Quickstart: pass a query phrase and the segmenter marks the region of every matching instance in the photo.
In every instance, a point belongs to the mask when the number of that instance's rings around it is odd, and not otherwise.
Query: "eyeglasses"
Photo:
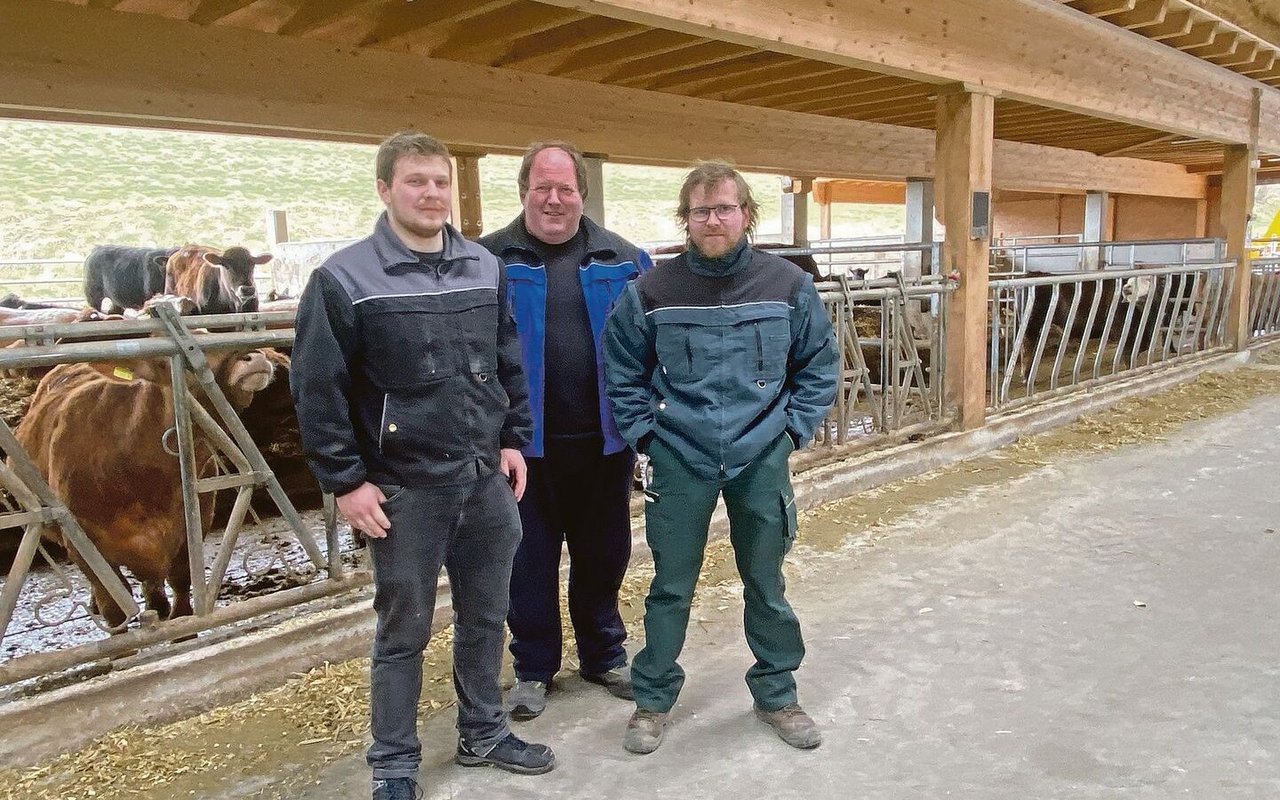
[[[721,204],[714,206],[708,206],[696,207],[689,209],[689,218],[693,221],[701,223],[708,221],[713,210],[718,218],[723,221],[732,218],[740,209],[744,207],[742,204],[733,205],[729,204]]]

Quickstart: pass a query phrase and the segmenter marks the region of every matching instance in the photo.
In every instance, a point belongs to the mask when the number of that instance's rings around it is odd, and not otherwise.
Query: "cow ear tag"
[[[116,366],[113,370],[113,374],[114,376],[123,380],[134,380],[134,374],[132,370],[126,367]]]

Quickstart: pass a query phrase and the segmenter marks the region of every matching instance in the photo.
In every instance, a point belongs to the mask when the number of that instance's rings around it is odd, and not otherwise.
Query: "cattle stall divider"
[[[1227,308],[1233,287],[1235,262],[1223,261],[1133,269],[1113,269],[991,280],[989,292],[988,412],[1003,411],[1143,371],[1227,349]]]
[[[343,592],[368,583],[367,575],[343,573],[332,512],[326,515],[324,553],[297,511],[213,375],[204,353],[222,350],[292,345],[294,316],[289,312],[183,317],[166,304],[156,306],[159,318],[7,328],[25,341],[21,345],[0,349],[0,371],[73,363],[168,359],[175,417],[173,432],[182,474],[182,489],[195,615],[160,622],[153,613],[144,612],[35,465],[6,423],[0,421],[0,446],[10,463],[0,468],[0,481],[21,509],[0,514],[0,529],[24,528],[18,552],[0,593],[0,642],[6,638],[37,551],[61,573],[42,541],[46,525],[59,525],[68,546],[72,546],[126,614],[126,622],[113,630],[96,614],[86,615],[96,628],[116,635],[50,652],[31,652],[0,662],[0,687],[127,653],[301,602]],[[220,607],[214,607],[254,488],[264,487],[314,572],[327,579]],[[238,492],[215,559],[206,567],[199,494],[233,487]],[[63,585],[50,593],[62,607],[61,618],[48,622],[49,595],[30,598],[30,624],[39,629],[62,625],[89,608],[82,600],[69,600],[73,588],[63,574]],[[228,474],[196,479],[195,450],[197,429],[214,451],[223,454],[234,467]],[[226,429],[194,397],[185,375],[190,372]],[[58,343],[63,337],[96,339]],[[221,332],[193,333],[195,327]]]
[[[1250,322],[1249,331],[1251,340],[1259,340],[1280,334],[1280,257],[1251,258],[1250,303]]]

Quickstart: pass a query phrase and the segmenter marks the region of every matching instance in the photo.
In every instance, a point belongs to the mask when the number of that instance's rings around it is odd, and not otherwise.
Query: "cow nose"
[[[248,285],[244,285],[237,287],[237,295],[243,299],[248,299],[252,297],[256,294],[256,288]]]

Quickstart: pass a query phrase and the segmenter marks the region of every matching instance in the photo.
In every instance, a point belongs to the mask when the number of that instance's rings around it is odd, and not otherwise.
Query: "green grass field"
[[[364,236],[381,207],[373,188],[374,147],[263,138],[10,121],[0,121],[0,260],[80,257],[96,244],[164,245],[195,241],[225,246],[237,243],[259,248],[265,246],[265,213],[271,209],[287,209],[291,237],[300,240]],[[672,215],[683,170],[610,164],[604,168],[607,224],[636,241],[678,238]],[[518,158],[491,155],[480,161],[485,231],[504,226],[519,210],[515,181]],[[836,220],[841,236],[896,232],[901,226],[901,210],[890,207],[842,209]],[[752,174],[751,183],[763,206],[760,233],[766,236],[780,232],[778,177]]]
[[[265,215],[271,209],[287,210],[291,238],[297,240],[351,238],[365,235],[381,207],[373,188],[374,146],[0,120],[0,263],[26,259],[80,259],[97,243],[168,246],[192,241],[222,246],[242,244],[258,250],[266,247]],[[683,169],[605,164],[606,224],[633,240],[645,242],[680,238],[672,216]],[[490,155],[480,161],[485,231],[505,226],[519,210],[515,181],[518,158]],[[833,234],[840,237],[892,234],[903,230],[902,207],[843,205],[834,207]],[[778,176],[750,175],[750,181],[763,209],[758,233],[765,240],[781,232]],[[39,287],[14,283],[21,278],[79,276],[78,264],[44,268],[6,266],[0,276],[4,290],[49,297]],[[1260,232],[1280,205],[1280,187],[1261,187],[1255,218]],[[811,236],[817,237],[818,210],[810,208]]]

